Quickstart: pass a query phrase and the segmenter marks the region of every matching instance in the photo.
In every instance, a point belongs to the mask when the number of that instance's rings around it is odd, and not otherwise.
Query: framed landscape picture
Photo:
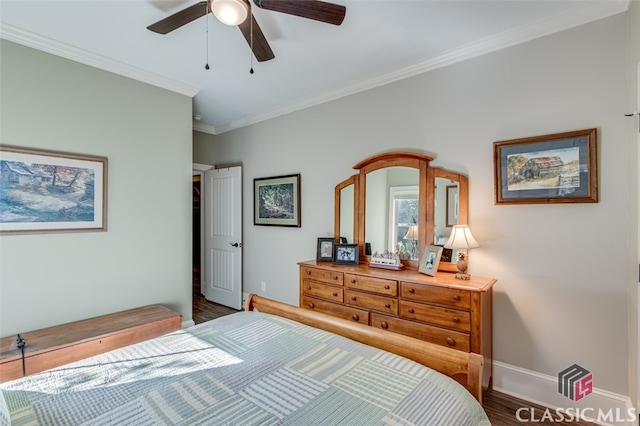
[[[0,145],[0,234],[21,233],[68,232],[89,231],[106,231],[106,206],[107,158],[45,151]]]
[[[301,227],[300,188],[300,174],[289,175],[254,179],[254,225],[276,226]]]
[[[518,139],[494,142],[494,160],[495,204],[570,203],[591,203],[598,202],[597,137],[597,130],[593,128],[583,130]]]

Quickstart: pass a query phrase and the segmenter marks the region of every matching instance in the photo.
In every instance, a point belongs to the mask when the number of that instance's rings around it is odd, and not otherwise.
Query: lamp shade
[[[479,243],[475,240],[472,234],[468,225],[454,225],[450,237],[443,247],[453,249],[467,249],[479,247]]]
[[[408,230],[405,236],[404,235],[404,239],[413,240],[417,240],[418,238],[418,225],[411,225]]]
[[[217,19],[224,24],[231,26],[236,26],[244,22],[248,15],[249,11],[249,5],[243,0],[211,0],[211,10]]]

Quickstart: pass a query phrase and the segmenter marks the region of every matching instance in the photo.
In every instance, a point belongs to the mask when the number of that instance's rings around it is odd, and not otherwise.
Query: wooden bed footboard
[[[279,316],[334,333],[365,344],[408,358],[442,373],[452,378],[464,386],[477,400],[482,404],[482,392],[481,383],[482,379],[483,359],[479,354],[463,352],[437,345],[414,338],[378,329],[321,313],[304,309],[291,305],[258,296],[251,293],[247,298],[245,304],[245,310],[250,311],[254,310]]]

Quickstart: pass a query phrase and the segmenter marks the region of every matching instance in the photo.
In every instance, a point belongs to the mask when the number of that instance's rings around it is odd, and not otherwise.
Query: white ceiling
[[[193,122],[196,129],[217,134],[434,69],[459,61],[619,13],[626,11],[630,0],[505,0],[501,1],[465,0],[335,0],[348,8],[342,26],[335,26],[253,7],[254,15],[275,54],[275,60],[259,63],[253,59],[254,74],[250,74],[251,60],[250,50],[238,28],[223,25],[210,14],[166,35],[159,35],[146,30],[147,26],[198,1],[194,0],[157,1],[153,0],[0,0],[0,37],[182,93],[194,96],[193,114],[201,119]],[[207,59],[207,41],[209,70],[204,70]]]

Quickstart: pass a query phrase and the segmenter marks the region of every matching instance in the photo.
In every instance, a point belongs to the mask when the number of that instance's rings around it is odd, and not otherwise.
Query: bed
[[[249,425],[490,425],[480,403],[481,356],[453,350],[259,297],[250,295],[243,311],[133,345],[0,385],[0,425],[186,425],[210,424]]]

